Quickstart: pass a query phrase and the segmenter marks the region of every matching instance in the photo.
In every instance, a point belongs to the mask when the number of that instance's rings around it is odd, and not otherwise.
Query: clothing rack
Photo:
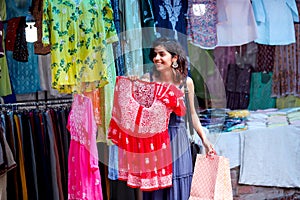
[[[56,105],[67,105],[72,103],[73,101],[73,99],[71,98],[68,98],[64,99],[50,99],[46,100],[30,101],[25,101],[13,103],[1,103],[0,106],[0,110],[4,108],[5,109],[11,109],[13,110],[26,107],[32,107],[37,108],[37,109],[41,107],[46,108],[49,106]]]
[[[38,108],[42,106],[42,107],[46,108],[49,106],[54,105],[67,104],[71,104],[73,101],[73,97],[57,98],[48,98],[48,92],[46,91],[44,91],[44,98],[39,98],[39,94],[37,91],[35,94],[35,99],[26,100],[18,101],[14,103],[5,103],[3,98],[1,96],[0,99],[0,110],[4,108],[9,109],[17,109],[21,107],[33,107]]]

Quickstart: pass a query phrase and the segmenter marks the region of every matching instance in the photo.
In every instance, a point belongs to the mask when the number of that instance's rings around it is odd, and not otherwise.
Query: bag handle
[[[213,158],[213,156],[216,156],[217,154],[214,148],[213,151],[211,151],[206,154],[206,158],[214,159]]]
[[[186,113],[187,118],[186,123],[188,122],[189,129],[191,137],[192,135],[193,137],[194,133],[192,123],[192,119],[190,111],[190,105],[188,93],[189,93],[186,82],[186,78],[183,83],[184,87],[185,99],[186,103],[186,107],[187,107],[186,111],[187,115]]]

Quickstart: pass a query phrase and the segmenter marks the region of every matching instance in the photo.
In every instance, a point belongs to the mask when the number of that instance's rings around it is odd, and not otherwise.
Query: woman
[[[191,113],[193,126],[202,140],[206,152],[212,151],[213,147],[207,138],[199,120],[194,104],[194,85],[193,80],[189,77],[187,77],[187,61],[185,53],[181,45],[176,40],[164,38],[160,38],[153,42],[153,46],[150,52],[150,59],[154,62],[153,73],[144,75],[142,79],[151,81],[160,82],[172,83],[183,90],[184,90],[183,84],[185,80],[189,92],[188,96],[190,104],[190,108],[189,112]],[[170,119],[168,128],[172,147],[172,157],[173,161],[172,165],[173,173],[172,187],[170,188],[162,189],[150,192],[143,192],[143,200],[164,200],[168,199],[173,200],[186,200],[189,198],[192,176],[192,159],[190,151],[190,144],[185,124],[184,117],[180,117],[172,113]]]

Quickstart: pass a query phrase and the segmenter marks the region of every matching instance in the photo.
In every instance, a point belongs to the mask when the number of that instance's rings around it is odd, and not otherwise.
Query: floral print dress
[[[112,43],[118,40],[113,20],[113,12],[109,0],[79,0],[75,1],[71,0],[45,0],[43,3],[43,35],[42,42],[45,44],[51,44],[51,52],[52,58],[51,62],[52,78],[52,87],[62,92],[66,93],[86,91],[101,87],[108,84],[106,67],[114,60],[107,60],[106,44]]]

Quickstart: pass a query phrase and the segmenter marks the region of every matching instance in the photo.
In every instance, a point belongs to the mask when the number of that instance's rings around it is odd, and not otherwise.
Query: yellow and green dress
[[[102,87],[108,83],[107,68],[114,60],[108,55],[106,49],[109,44],[118,41],[118,39],[113,20],[113,11],[109,0],[44,0],[43,7],[43,36],[42,41],[44,45],[51,44],[51,61],[52,83],[52,87],[62,93],[69,93],[89,91]]]

